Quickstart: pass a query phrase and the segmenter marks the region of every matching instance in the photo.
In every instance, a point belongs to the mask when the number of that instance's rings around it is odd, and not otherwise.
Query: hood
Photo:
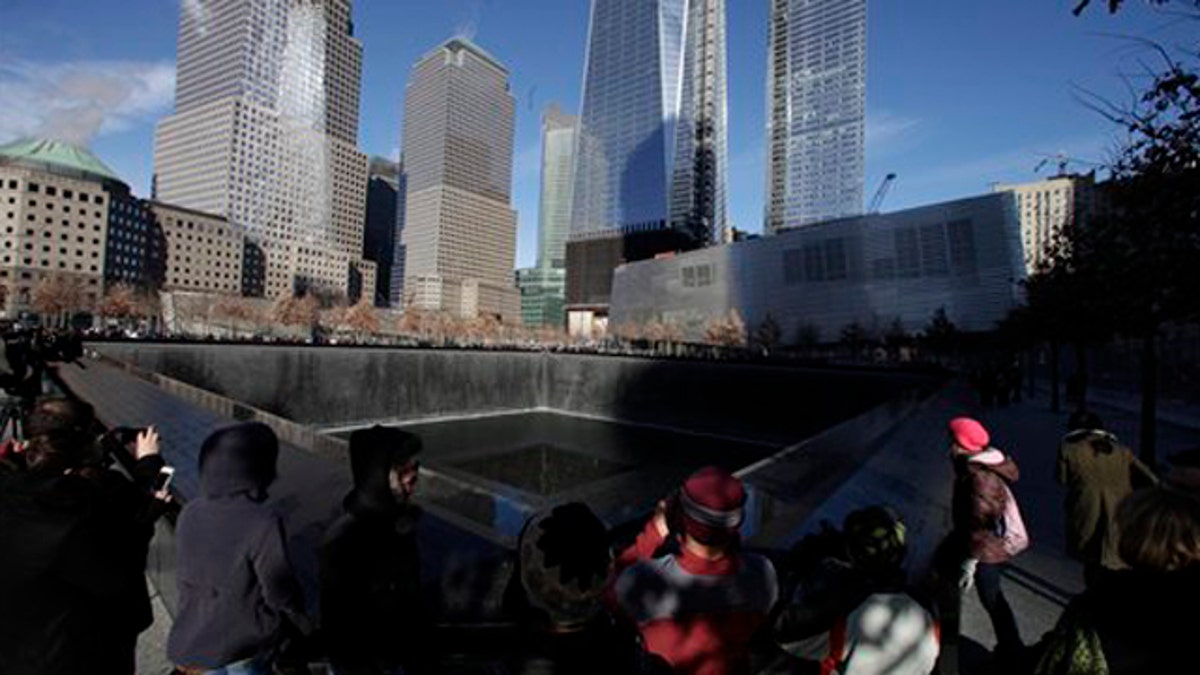
[[[399,506],[390,489],[389,476],[392,467],[406,462],[421,450],[420,438],[410,433],[396,429],[376,425],[370,428],[358,430],[352,433],[350,440],[351,467],[355,488],[347,495],[344,505],[347,511],[359,516],[374,515],[389,517],[395,516]]]
[[[983,467],[999,475],[1011,483],[1015,483],[1019,478],[1019,470],[1016,464],[1000,450],[990,448],[982,452],[968,456],[967,462]]]
[[[199,459],[201,490],[204,497],[225,497],[249,492],[253,498],[259,500],[266,498],[266,488],[275,480],[278,451],[278,441],[276,435],[267,425],[257,422],[250,422],[220,429],[209,436],[202,445]]]
[[[1097,429],[1078,429],[1070,432],[1062,439],[1065,444],[1075,445],[1087,442],[1096,452],[1112,452],[1119,444],[1117,437],[1108,431]]]

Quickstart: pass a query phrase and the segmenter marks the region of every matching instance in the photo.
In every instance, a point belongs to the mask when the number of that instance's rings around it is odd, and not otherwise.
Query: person
[[[1065,503],[1065,541],[1068,555],[1083,563],[1085,583],[1090,588],[1104,571],[1125,568],[1119,557],[1115,518],[1118,505],[1133,492],[1135,479],[1150,484],[1157,482],[1155,474],[1112,434],[1105,430],[1099,416],[1080,410],[1072,414],[1069,421],[1069,431],[1060,443],[1057,460],[1056,481],[1067,488]]]
[[[0,620],[0,671],[8,675],[96,672],[132,674],[134,667],[134,650],[138,633],[150,624],[150,607],[144,576],[149,523],[136,521],[120,497],[119,477],[99,474],[94,443],[94,414],[88,404],[56,397],[38,401],[30,414],[21,470],[0,477]]]
[[[949,541],[953,557],[960,569],[959,587],[964,590],[974,584],[980,600],[991,620],[997,640],[996,652],[1001,661],[1011,663],[1022,657],[1023,645],[1013,613],[1001,589],[1001,569],[1015,554],[1006,538],[1007,530],[1016,524],[1006,522],[1006,513],[1013,498],[1009,485],[1019,480],[1019,470],[1012,458],[990,446],[990,435],[981,423],[969,417],[956,417],[948,425],[952,441],[951,456],[955,474],[951,511],[953,526]]]
[[[419,467],[415,456],[422,450],[421,438],[401,430],[377,426],[353,432],[349,444],[354,487],[343,501],[345,512],[330,528],[319,551],[320,622],[331,665],[337,675],[375,674],[414,670],[420,651],[427,642],[423,637],[417,529],[421,510],[411,502],[416,487]]]
[[[615,622],[603,605],[603,596],[612,565],[612,559],[607,528],[584,503],[572,502],[541,511],[526,522],[518,538],[516,564],[505,593],[505,610],[518,624],[519,637],[511,655],[505,659],[502,672],[511,675],[598,675],[614,673],[637,675],[668,674],[672,672],[664,660],[645,651],[638,633],[627,625]]]
[[[1041,654],[1034,671],[1038,675],[1055,675],[1059,673],[1106,673],[1113,675],[1185,672],[1194,658],[1191,641],[1195,638],[1195,624],[1188,618],[1200,603],[1200,501],[1195,495],[1162,485],[1135,492],[1122,502],[1115,518],[1120,535],[1118,553],[1129,569],[1111,572],[1073,600],[1042,643]]]
[[[741,481],[718,467],[705,467],[688,478],[676,495],[661,504],[634,543],[618,556],[613,591],[615,605],[637,625],[648,650],[663,657],[677,672],[686,675],[719,675],[750,672],[752,644],[766,625],[778,593],[776,571],[768,559],[741,551],[738,530],[744,517],[745,489]],[[676,549],[656,558],[658,549],[666,543]]]
[[[269,672],[275,649],[292,628],[306,634],[311,632],[311,622],[305,614],[302,594],[287,556],[281,516],[266,502],[268,486],[275,480],[278,442],[273,430],[261,423],[251,422],[218,429],[203,442],[199,455],[200,495],[185,505],[176,523],[178,608],[168,639],[168,657],[185,673],[210,673],[214,675],[256,675]]]
[[[804,659],[790,670],[801,673],[834,673],[924,675],[933,672],[939,653],[939,628],[931,613],[907,591],[904,563],[907,552],[904,522],[892,509],[882,506],[872,506],[847,514],[841,533],[829,527],[823,533],[806,537],[791,553],[796,578],[787,601],[775,621],[775,636],[791,653]]]

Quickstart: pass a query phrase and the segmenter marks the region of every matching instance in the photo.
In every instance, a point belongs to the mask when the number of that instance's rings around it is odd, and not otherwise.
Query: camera
[[[81,335],[74,331],[60,332],[40,329],[27,330],[18,325],[4,326],[0,346],[0,387],[11,396],[27,399],[33,398],[40,394],[41,375],[50,363],[77,363],[83,355],[83,344]]]

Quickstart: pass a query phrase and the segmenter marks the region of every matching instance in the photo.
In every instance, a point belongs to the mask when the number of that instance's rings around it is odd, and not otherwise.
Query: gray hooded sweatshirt
[[[176,531],[179,608],[168,641],[168,655],[176,665],[212,669],[269,652],[278,642],[287,620],[302,630],[307,630],[302,593],[287,556],[281,517],[265,502],[267,486],[274,480],[279,443],[270,428],[260,423],[245,423],[219,430],[205,440],[200,453],[201,496],[187,503],[178,519]]]

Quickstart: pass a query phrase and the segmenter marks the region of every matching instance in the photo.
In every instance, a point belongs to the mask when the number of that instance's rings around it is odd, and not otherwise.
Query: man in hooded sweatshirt
[[[289,627],[308,633],[311,625],[305,614],[302,593],[286,553],[282,518],[267,501],[267,487],[275,480],[278,442],[273,430],[261,423],[244,423],[218,430],[202,443],[199,460],[201,494],[186,504],[176,524],[179,607],[168,641],[168,656],[185,673],[207,673],[223,675],[256,675],[269,672],[273,653]]]
[[[330,527],[320,551],[320,619],[331,665],[337,675],[370,675],[424,670],[425,666],[423,612],[420,602],[420,570],[416,537],[420,508],[411,503],[420,469],[415,459],[422,447],[419,437],[401,430],[377,426],[352,433],[350,440],[351,465],[355,486],[344,500],[345,514]]]

